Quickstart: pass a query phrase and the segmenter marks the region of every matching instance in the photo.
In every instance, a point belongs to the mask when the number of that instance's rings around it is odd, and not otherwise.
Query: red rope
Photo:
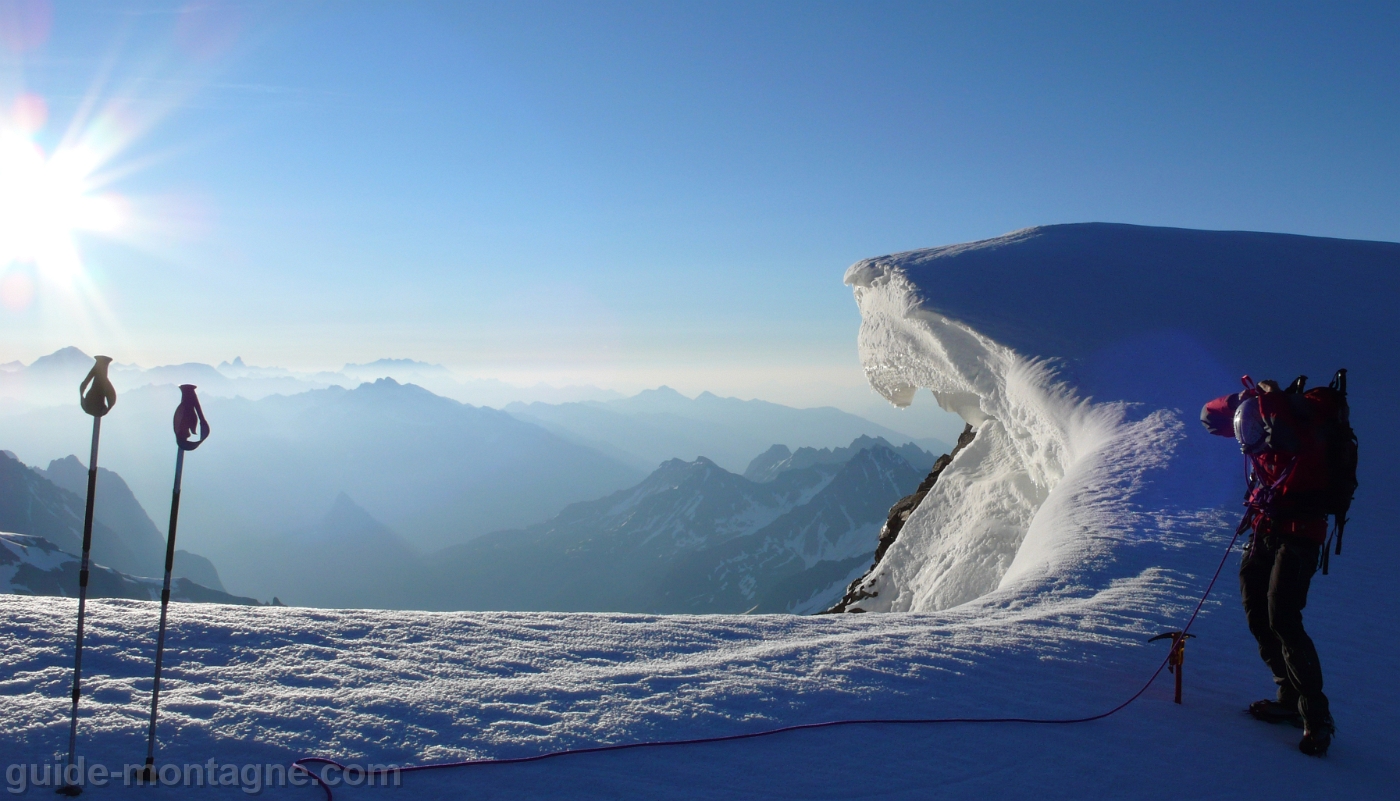
[[[787,732],[855,725],[894,725],[1019,723],[1024,724],[1077,724],[1100,720],[1116,714],[1134,702],[1147,691],[1171,659],[1170,650],[1167,656],[1139,690],[1126,700],[1109,710],[1095,715],[1075,718],[1021,718],[1011,717],[989,718],[929,718],[919,719],[897,718],[848,719],[789,725],[761,731],[686,739],[646,741],[568,749],[521,757],[476,759],[455,762],[366,770],[362,774],[367,782],[373,776],[488,765],[501,765],[534,762],[557,757],[643,748],[725,742],[769,736]],[[1251,517],[1247,515],[1236,530],[1211,580],[1182,630],[1182,636],[1189,632],[1214,587],[1235,543],[1249,525]],[[318,775],[306,766],[312,763],[338,767],[343,773],[347,769],[342,763],[326,757],[306,757],[292,762],[292,768],[302,771],[324,790],[327,801],[333,801],[331,787]]]

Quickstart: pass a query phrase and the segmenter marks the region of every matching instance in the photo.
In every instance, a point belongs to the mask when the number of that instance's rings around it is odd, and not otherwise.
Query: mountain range
[[[74,555],[81,552],[86,499],[87,469],[73,456],[51,462],[47,470],[32,468],[20,463],[10,451],[0,451],[0,530],[41,537],[57,549]],[[91,553],[94,560],[115,570],[137,576],[163,576],[166,545],[165,536],[156,527],[120,475],[99,466]],[[177,548],[172,574],[178,578],[187,578],[213,590],[224,591],[224,587],[212,563],[205,557]]]
[[[619,393],[590,386],[553,386],[542,384],[524,388],[493,379],[459,379],[445,367],[408,359],[382,359],[362,364],[347,364],[338,370],[305,371],[247,365],[241,357],[215,366],[196,362],[150,367],[114,362],[109,374],[119,389],[132,390],[151,385],[192,383],[200,387],[204,396],[241,397],[256,400],[275,394],[288,395],[335,386],[347,389],[382,378],[392,378],[401,383],[415,383],[445,397],[472,404],[499,407],[515,401],[568,402],[586,400],[605,400],[622,397]],[[92,358],[76,347],[66,347],[26,365],[20,362],[0,363],[0,408],[16,411],[73,402],[76,387],[92,365]]]
[[[910,438],[834,408],[801,409],[704,393],[692,399],[664,386],[629,398],[515,405],[504,411],[461,403],[391,379],[253,398],[221,396],[246,381],[284,382],[286,372],[237,362],[219,365],[181,365],[140,372],[141,380],[210,382],[200,389],[213,440],[186,460],[180,525],[181,545],[214,561],[182,551],[177,571],[198,582],[261,597],[283,594],[296,602],[320,605],[405,606],[401,592],[380,587],[385,576],[398,576],[388,587],[411,584],[420,560],[494,531],[522,531],[544,523],[572,504],[593,501],[636,485],[663,464],[704,460],[730,475],[747,470],[748,480],[761,484],[794,467],[839,466],[860,450],[877,443],[898,451],[917,473],[933,459]],[[136,575],[160,574],[164,534],[141,509],[168,510],[174,451],[169,420],[180,394],[170,382],[127,387],[115,366],[119,403],[102,422],[98,517],[123,517],[132,553],[103,553],[109,565]],[[27,365],[6,365],[0,377],[9,389],[47,382],[68,387],[62,404],[0,411],[0,444],[48,468],[38,472],[80,498],[85,492],[86,468],[73,454],[87,453],[92,422],[71,399],[92,360],[69,347]],[[430,376],[446,370],[419,363],[389,360],[345,367],[346,372],[413,371]],[[337,560],[345,582],[296,579],[314,566]],[[374,554],[377,569],[363,573],[358,554]],[[70,551],[78,547],[56,533],[52,541]]]
[[[636,485],[595,500],[573,504],[551,519],[523,529],[501,531],[428,553],[408,542],[342,492],[316,523],[288,533],[251,532],[219,561],[225,571],[241,577],[243,591],[262,598],[282,597],[292,604],[324,607],[717,613],[722,612],[817,612],[833,603],[852,579],[869,568],[889,506],[916,486],[932,455],[908,445],[895,449],[885,440],[863,437],[840,449],[799,449],[806,459],[787,458],[775,465],[763,457],[789,450],[777,445],[749,465],[760,482],[725,470],[706,458],[668,461]],[[65,546],[19,542],[13,554],[70,553],[79,549],[82,506],[79,497],[46,478],[51,474],[65,480],[85,474],[74,456],[58,461],[47,470],[28,469],[7,454],[1,457],[0,527],[31,536],[48,534]],[[136,567],[160,536],[119,475],[100,469],[98,509],[106,509],[93,532],[95,561],[122,564],[134,576],[151,574]],[[182,551],[176,574],[193,587],[185,596],[229,602],[209,561]],[[147,579],[120,578],[114,570],[106,590],[112,597],[145,597]],[[60,577],[25,583],[18,591],[64,594]],[[40,560],[50,572],[68,557],[52,556]],[[190,581],[189,574],[213,577],[203,582]]]
[[[487,532],[543,520],[572,502],[593,498],[639,480],[646,473],[494,409],[466,405],[387,378],[347,390],[338,387],[256,399],[208,397],[201,402],[211,425],[211,441],[189,456],[184,471],[180,529],[182,541],[222,561],[266,535],[295,532],[315,526],[340,493],[347,493],[376,517],[426,551]],[[169,416],[180,400],[177,388],[163,384],[125,391],[103,423],[100,462],[121,473],[148,509],[168,504],[175,451]],[[85,453],[91,422],[74,403],[0,418],[0,444],[24,454]]]
[[[519,530],[498,532],[436,553],[430,563],[423,608],[680,613],[815,612],[837,600],[848,583],[869,565],[890,505],[914,489],[923,475],[883,442],[853,452],[844,463],[822,462],[782,470],[760,483],[725,470],[707,458],[668,461],[640,484],[595,501],[572,505],[550,521]]]

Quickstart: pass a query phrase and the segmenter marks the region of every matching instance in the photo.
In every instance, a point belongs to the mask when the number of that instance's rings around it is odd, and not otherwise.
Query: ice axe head
[[[117,394],[108,377],[108,368],[113,360],[108,356],[96,356],[94,364],[80,386],[80,405],[87,414],[96,417],[104,416],[116,404]]]
[[[174,414],[173,425],[178,447],[183,451],[192,451],[208,439],[210,428],[195,393],[196,385],[180,385],[182,396],[181,401]],[[196,427],[198,427],[199,440],[190,439],[196,434]]]

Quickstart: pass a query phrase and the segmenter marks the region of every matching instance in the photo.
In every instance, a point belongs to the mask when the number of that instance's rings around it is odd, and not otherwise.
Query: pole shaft
[[[79,595],[75,649],[74,674],[72,688],[68,755],[66,766],[75,765],[78,706],[81,693],[82,654],[85,630],[85,608],[90,566],[90,551],[94,518],[98,452],[101,416],[94,416],[88,475],[87,490],[79,579]]]
[[[153,766],[154,760],[157,719],[163,655],[167,626],[167,615],[174,558],[183,466],[184,450],[178,448],[168,531],[163,588],[161,596],[161,610],[156,651],[151,710],[148,732],[148,746],[146,765]]]

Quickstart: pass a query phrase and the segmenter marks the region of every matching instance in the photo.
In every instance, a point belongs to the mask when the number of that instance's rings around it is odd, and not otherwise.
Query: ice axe
[[[78,705],[81,693],[82,652],[85,628],[85,606],[89,577],[91,541],[94,516],[97,466],[101,419],[115,405],[117,394],[108,377],[108,369],[112,361],[109,356],[95,356],[95,363],[81,383],[79,388],[81,409],[93,418],[93,423],[79,577],[79,596],[75,648],[74,674],[71,695],[71,706],[68,754],[63,777],[57,792],[63,795],[74,796],[81,794],[81,776],[74,782],[68,782],[68,775],[75,765]]]
[[[1168,659],[1168,669],[1175,674],[1175,696],[1174,700],[1176,704],[1182,704],[1182,689],[1183,679],[1185,639],[1190,638],[1195,638],[1196,635],[1175,630],[1171,630],[1150,638],[1149,642],[1171,638],[1172,644]]]
[[[209,436],[210,428],[195,393],[196,385],[180,385],[182,396],[173,418],[173,426],[177,444],[177,454],[166,550],[164,580],[161,598],[161,610],[155,659],[154,679],[148,735],[148,750],[144,768],[138,775],[141,782],[154,782],[156,778],[154,760],[158,704],[174,556],[184,457],[185,453],[199,447]],[[193,439],[197,427],[199,439]]]

